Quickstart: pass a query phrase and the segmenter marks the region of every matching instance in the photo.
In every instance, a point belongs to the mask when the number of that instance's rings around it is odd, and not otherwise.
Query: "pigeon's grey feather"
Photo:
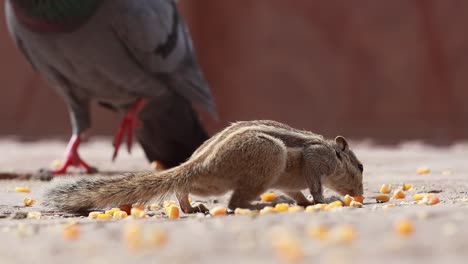
[[[163,157],[169,148],[183,146],[192,151],[207,138],[206,134],[192,107],[191,103],[198,103],[216,118],[217,114],[210,90],[197,64],[191,40],[185,24],[179,15],[174,0],[96,0],[102,3],[89,18],[71,32],[43,32],[34,30],[22,23],[13,5],[16,0],[6,0],[6,10],[7,24],[11,35],[30,62],[57,90],[64,98],[70,110],[74,133],[80,133],[90,126],[89,103],[94,100],[117,109],[124,109],[140,98],[146,98],[151,102],[142,110],[154,115],[144,115],[143,126],[137,134],[146,153],[159,153]],[[182,138],[169,140],[168,135],[185,135],[186,139]],[[172,163],[181,162],[190,155],[185,154]]]

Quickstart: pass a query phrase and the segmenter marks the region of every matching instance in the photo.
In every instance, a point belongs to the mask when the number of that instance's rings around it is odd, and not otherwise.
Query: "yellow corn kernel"
[[[34,198],[29,197],[25,197],[23,200],[24,206],[28,207],[33,205],[36,201]]]
[[[398,189],[397,191],[396,189],[393,195],[393,198],[398,199],[404,199],[406,195],[405,194],[403,191],[404,190]]]
[[[332,231],[333,240],[336,242],[341,243],[348,243],[348,244],[354,241],[357,237],[357,232],[353,226],[347,225],[343,225],[335,228]]]
[[[403,183],[401,189],[404,191],[409,191],[414,187],[410,184]]]
[[[153,230],[150,237],[150,243],[155,246],[159,247],[167,243],[168,239],[168,235],[166,231],[165,230],[160,228],[157,228]]]
[[[146,217],[146,213],[145,211],[138,208],[132,208],[131,211],[130,215],[134,218],[144,218]]]
[[[103,213],[99,211],[92,211],[94,212],[90,212],[88,216],[88,218],[92,219],[96,219],[100,213],[101,214]]]
[[[377,202],[378,203],[384,203],[389,201],[390,199],[388,195],[379,195],[375,198]]]
[[[362,196],[357,196],[353,197],[355,199],[353,200],[362,204],[364,201],[364,197]]]
[[[303,212],[304,211],[304,207],[296,205],[294,206],[292,206],[288,208],[288,212],[291,213]]]
[[[165,170],[166,168],[163,164],[162,162],[155,160],[157,161],[153,161],[150,166],[152,166],[150,167],[154,170],[161,171],[161,170]]]
[[[421,167],[417,169],[417,174],[420,175],[429,174],[431,172],[429,168],[425,167]]]
[[[355,201],[351,201],[350,206],[350,207],[357,208],[362,208],[363,206],[363,204],[359,202]]]
[[[392,189],[392,186],[389,184],[383,184],[380,189],[380,193],[384,194],[388,194],[391,193]]]
[[[309,226],[306,231],[308,235],[312,238],[320,240],[326,240],[329,234],[329,229],[327,226],[323,225],[312,225],[314,226]]]
[[[331,203],[330,203],[324,207],[324,210],[330,210],[338,207],[342,207],[343,205],[343,203],[342,202],[338,200],[339,201],[335,201]]]
[[[269,192],[271,193],[266,193],[262,194],[260,198],[261,198],[262,201],[266,202],[270,202],[274,201],[277,197],[278,196],[274,193]]]
[[[133,222],[129,224],[128,224],[124,227],[123,234],[123,241],[130,250],[136,250],[142,247],[142,235],[141,228],[137,223]]]
[[[326,204],[318,204],[314,205],[311,205],[306,207],[305,211],[308,212],[314,212],[324,210],[324,208],[328,205]]]
[[[117,211],[115,212],[114,212],[112,216],[113,216],[114,219],[123,219],[127,217],[129,215],[124,211]]]
[[[52,164],[52,168],[58,168],[62,165],[62,161],[60,160],[59,160],[55,159],[57,160],[53,160],[51,166]]]
[[[427,194],[425,193],[419,193],[414,195],[413,196],[413,200],[418,201],[422,200]]]
[[[395,204],[387,204],[382,206],[383,209],[394,208],[395,206]]]
[[[227,215],[227,209],[224,207],[215,207],[210,210],[210,214],[213,216],[223,216]]]
[[[31,189],[28,187],[15,187],[15,190],[16,192],[29,193],[31,192]]]
[[[270,206],[265,206],[264,208],[260,210],[259,214],[265,214],[276,213],[277,211],[276,209]]]
[[[275,205],[274,209],[278,212],[283,212],[288,211],[288,210],[290,207],[290,205],[286,203],[279,203]]]
[[[250,215],[254,214],[254,211],[253,211],[249,209],[240,208],[236,208],[234,211],[234,214],[239,215]]]
[[[190,196],[188,199],[189,203],[192,203],[193,201],[193,200]]]
[[[179,218],[179,216],[180,212],[178,207],[174,205],[167,207],[167,214],[169,219],[175,219]]]
[[[42,215],[41,212],[28,212],[27,217],[29,219],[40,219]]]
[[[353,197],[349,195],[345,195],[343,201],[344,199],[344,204],[345,206],[349,206],[354,199]]]
[[[300,241],[289,232],[285,230],[277,228],[273,233],[271,239],[273,248],[275,253],[281,258],[285,261],[293,263],[298,262],[304,257],[304,255]]]
[[[408,219],[401,219],[403,220],[398,220],[395,224],[395,230],[399,235],[406,236],[410,235],[414,230],[414,226],[412,221]]]
[[[78,223],[70,223],[65,226],[63,230],[63,237],[67,240],[74,240],[78,238],[80,234],[80,229]]]
[[[108,214],[104,213],[100,213],[102,214],[98,214],[96,218],[100,220],[108,220],[112,218],[112,216]]]
[[[424,196],[424,198],[420,201],[422,204],[431,205],[439,204],[440,200],[437,195],[436,195],[433,193],[429,193]]]
[[[112,217],[114,213],[122,210],[119,209],[121,208],[112,208],[112,209],[105,211],[105,213],[111,215]]]

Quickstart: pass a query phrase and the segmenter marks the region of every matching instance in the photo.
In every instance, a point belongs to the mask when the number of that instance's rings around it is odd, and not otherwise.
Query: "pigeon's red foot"
[[[138,99],[127,112],[123,118],[121,122],[118,130],[115,136],[113,141],[114,151],[112,159],[114,161],[117,156],[123,138],[126,133],[127,137],[127,149],[130,154],[133,143],[133,132],[134,128],[138,125],[137,122],[137,116],[140,110],[144,107],[147,102],[145,99]]]
[[[65,152],[65,156],[63,162],[60,167],[51,171],[51,173],[55,175],[58,174],[65,174],[67,171],[68,167],[72,166],[73,167],[83,167],[86,171],[86,173],[93,173],[97,171],[96,169],[90,166],[85,162],[81,159],[78,153],[78,148],[81,142],[81,140],[80,135],[73,135],[69,142]]]

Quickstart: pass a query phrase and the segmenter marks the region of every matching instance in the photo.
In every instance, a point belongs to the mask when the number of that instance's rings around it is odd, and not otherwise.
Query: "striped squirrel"
[[[206,212],[207,208],[202,205],[193,207],[188,200],[189,193],[201,196],[221,195],[229,191],[233,191],[228,205],[230,209],[255,207],[250,203],[270,188],[280,190],[295,200],[300,205],[308,205],[312,203],[302,194],[301,190],[308,188],[316,204],[324,201],[322,185],[335,191],[341,195],[359,196],[363,194],[362,178],[363,166],[350,149],[344,137],[339,136],[332,140],[326,140],[322,136],[306,131],[296,129],[275,121],[259,120],[236,122],[215,135],[201,145],[185,163],[171,169],[160,172],[141,172],[113,177],[86,177],[61,183],[47,190],[45,196],[45,205],[67,211],[83,211],[117,205],[147,202],[157,197],[161,198],[174,192],[184,213]]]

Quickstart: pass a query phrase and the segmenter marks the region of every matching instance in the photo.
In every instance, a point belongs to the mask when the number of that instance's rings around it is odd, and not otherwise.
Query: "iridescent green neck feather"
[[[18,19],[29,28],[40,31],[47,31],[54,32],[69,31],[78,27],[85,23],[96,11],[103,0],[10,0],[13,6]]]

